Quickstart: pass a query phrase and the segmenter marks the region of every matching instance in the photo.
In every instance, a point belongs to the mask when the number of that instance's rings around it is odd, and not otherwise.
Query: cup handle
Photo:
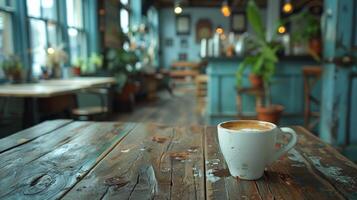
[[[297,142],[297,137],[296,132],[292,129],[287,127],[283,127],[281,128],[280,128],[282,133],[287,133],[291,135],[290,141],[285,145],[283,147],[276,151],[273,157],[272,162],[279,159],[282,155],[294,147]]]

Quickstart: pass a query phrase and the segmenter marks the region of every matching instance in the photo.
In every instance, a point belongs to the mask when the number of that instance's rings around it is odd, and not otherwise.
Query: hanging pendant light
[[[286,33],[286,27],[282,25],[278,27],[278,32],[279,34],[283,34]]]
[[[229,17],[231,13],[230,7],[228,6],[228,2],[226,1],[225,0],[222,4],[221,10],[222,14],[226,17]]]
[[[176,2],[174,8],[174,13],[177,14],[181,14],[183,10],[182,7],[181,7],[179,2]]]
[[[224,32],[223,28],[219,26],[216,28],[216,33],[221,34],[225,33]]]
[[[283,4],[282,11],[285,13],[291,13],[293,10],[293,6],[291,2],[289,1],[291,0],[287,0],[286,2],[285,0],[284,6]]]

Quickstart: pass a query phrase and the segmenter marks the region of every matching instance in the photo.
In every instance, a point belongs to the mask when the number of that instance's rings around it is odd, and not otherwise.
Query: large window
[[[41,73],[41,66],[45,66],[46,58],[46,50],[50,47],[55,47],[61,44],[60,37],[60,27],[58,21],[57,9],[57,5],[58,1],[52,0],[27,0],[27,9],[29,26],[30,34],[30,42],[32,61],[32,71],[35,76]]]
[[[0,0],[0,61],[6,56],[14,53],[13,34],[12,24],[13,10],[13,6],[15,6],[11,4],[14,2],[7,0]],[[0,68],[0,78],[4,76],[4,72]]]
[[[67,10],[67,22],[68,30],[67,30],[69,38],[69,49],[71,61],[72,63],[77,59],[81,57],[83,57],[82,58],[87,56],[87,38],[85,30],[84,32],[83,19],[83,11],[82,0],[66,0]]]
[[[120,24],[121,28],[124,33],[128,33],[129,29],[129,15],[128,4],[128,0],[120,0],[121,4],[120,13]]]
[[[0,59],[4,56],[11,54],[14,52],[13,38],[12,19],[13,11],[11,3],[11,1],[0,0]]]

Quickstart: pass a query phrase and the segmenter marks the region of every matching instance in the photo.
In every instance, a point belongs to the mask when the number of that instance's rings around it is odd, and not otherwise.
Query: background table
[[[79,76],[78,78],[64,79],[44,80],[37,83],[14,84],[10,84],[0,85],[0,96],[7,97],[21,97],[25,98],[29,97],[38,98],[49,97],[73,93],[85,89],[95,87],[101,87],[111,85],[116,83],[116,79],[109,77],[87,77],[83,78]]]
[[[223,158],[218,146],[216,128],[203,126],[175,127],[155,124],[100,122],[75,122],[67,120],[48,121],[0,140],[0,199],[140,199],[278,199],[357,199],[357,169],[356,165],[341,155],[330,146],[324,143],[301,127],[293,127],[298,133],[299,138],[297,146],[266,170],[263,178],[256,181],[246,181],[237,179],[229,175]]]
[[[38,103],[38,98],[46,98],[55,97],[57,98],[61,96],[73,94],[80,91],[84,91],[91,88],[103,87],[108,88],[112,85],[116,83],[115,79],[111,77],[76,77],[78,78],[63,79],[43,80],[37,83],[15,84],[10,84],[0,85],[0,97],[17,98],[24,98],[24,106],[23,127],[27,127],[35,124],[40,121]],[[108,99],[111,99],[111,92],[108,92]],[[109,105],[109,111],[112,107]]]

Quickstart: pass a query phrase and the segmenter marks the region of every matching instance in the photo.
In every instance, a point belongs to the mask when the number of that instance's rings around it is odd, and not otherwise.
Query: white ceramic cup
[[[275,125],[275,124],[267,122],[254,120],[238,120],[234,121],[229,121],[218,124],[218,136],[220,147],[229,169],[230,173],[232,176],[247,180],[255,180],[261,178],[264,172],[264,169],[274,161],[278,159],[295,145],[297,141],[297,136],[294,130],[286,127],[280,128]],[[290,141],[280,149],[275,149],[277,134],[291,134]],[[234,125],[238,125],[244,129],[234,130]],[[261,129],[256,129],[261,127]]]

